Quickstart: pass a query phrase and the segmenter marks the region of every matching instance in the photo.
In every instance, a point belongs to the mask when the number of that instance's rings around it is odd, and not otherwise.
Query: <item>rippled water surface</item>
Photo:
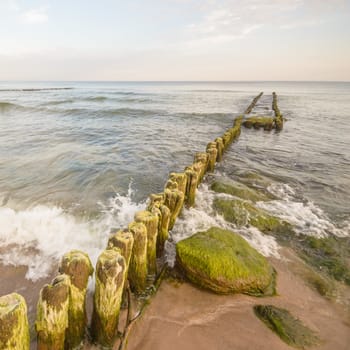
[[[280,186],[284,200],[270,205],[269,210],[298,224],[302,229],[337,230],[342,234],[349,234],[350,199],[350,83],[141,83],[28,83],[12,83],[0,82],[0,247],[0,258],[3,263],[29,265],[28,278],[34,279],[44,275],[62,252],[72,248],[83,248],[95,256],[101,250],[111,228],[123,226],[131,220],[135,211],[141,208],[149,193],[161,191],[170,171],[180,171],[191,162],[194,152],[204,150],[207,143],[222,134],[260,91],[265,93],[252,113],[271,115],[271,92],[277,91],[280,110],[287,119],[283,133],[243,130],[239,142],[231,147],[217,171],[233,176],[250,169],[267,176]]]

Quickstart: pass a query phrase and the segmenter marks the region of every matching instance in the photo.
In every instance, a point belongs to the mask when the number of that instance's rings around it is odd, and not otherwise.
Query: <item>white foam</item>
[[[170,239],[166,245],[166,257],[170,266],[173,266],[175,262],[175,246],[177,242],[191,236],[197,232],[204,231],[212,227],[219,227],[224,229],[231,230],[239,234],[264,256],[270,256],[279,257],[278,251],[279,247],[274,237],[262,234],[258,229],[251,227],[237,228],[235,225],[225,221],[223,217],[214,213],[212,206],[214,198],[217,194],[210,190],[206,184],[202,184],[197,191],[195,208],[184,209],[181,215],[178,219],[173,229],[170,234]]]
[[[40,205],[25,210],[17,211],[8,207],[0,207],[0,260],[2,264],[15,266],[22,265],[29,267],[25,278],[35,281],[48,275],[52,269],[56,267],[59,260],[65,252],[75,249],[83,250],[88,253],[94,265],[98,256],[104,248],[111,230],[113,228],[126,226],[132,219],[136,211],[142,209],[144,204],[133,203],[131,199],[132,191],[129,187],[128,196],[122,196],[117,194],[102,209],[102,214],[99,218],[89,221],[75,217],[61,208],[55,206],[51,207]]]
[[[335,226],[321,208],[317,207],[311,200],[305,203],[290,200],[288,199],[275,200],[268,202],[262,202],[256,203],[259,207],[268,211],[272,214],[292,224],[295,231],[302,234],[314,236],[319,238],[328,236],[330,234],[338,236],[345,236],[349,235],[349,227],[339,228]]]

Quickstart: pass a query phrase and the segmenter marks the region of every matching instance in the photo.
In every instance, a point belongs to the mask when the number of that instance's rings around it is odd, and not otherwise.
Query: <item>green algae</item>
[[[269,328],[280,337],[283,341],[289,345],[300,349],[317,344],[319,340],[315,332],[306,327],[300,320],[291,315],[288,310],[276,307],[272,305],[254,305],[254,311],[257,317]]]
[[[302,259],[317,270],[321,274],[331,277],[338,281],[344,282],[345,284],[350,285],[350,241],[349,237],[342,237],[330,236],[322,238],[318,238],[304,235],[300,235],[292,244],[294,248]]]
[[[177,264],[185,274],[188,279],[200,287],[222,294],[231,293],[243,293],[253,295],[263,295],[270,294],[274,291],[275,275],[274,270],[266,259],[254,249],[240,236],[230,231],[217,228],[212,228],[205,232],[200,232],[188,238],[177,243],[176,247],[177,257]]]
[[[218,193],[224,193],[232,195],[247,200],[254,202],[261,201],[266,201],[270,199],[268,196],[263,193],[251,188],[241,183],[231,180],[227,180],[223,181],[214,181],[211,186],[211,190],[212,190]]]
[[[0,349],[15,350],[29,350],[30,344],[26,302],[22,296],[16,293],[12,293],[0,297]]]

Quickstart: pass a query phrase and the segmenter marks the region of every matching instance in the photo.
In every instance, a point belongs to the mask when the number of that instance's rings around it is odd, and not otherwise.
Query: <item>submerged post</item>
[[[70,276],[63,274],[56,277],[51,284],[47,284],[41,289],[37,309],[37,316],[35,325],[37,333],[37,350],[63,350],[65,347],[65,335],[68,325],[68,315],[70,288]]]
[[[0,297],[0,349],[13,350],[29,350],[30,344],[26,302],[22,296],[16,293],[12,293]]]
[[[91,334],[94,341],[99,344],[105,347],[112,347],[114,342],[118,326],[119,315],[125,279],[126,265],[125,259],[121,254],[119,249],[115,248],[104,250],[99,257],[96,266],[96,283],[95,287],[93,311],[91,329]]]
[[[150,212],[151,211],[140,211],[136,213],[134,218],[136,222],[141,222],[146,226],[147,230],[147,255],[148,273],[153,275],[156,274],[157,267],[156,262],[156,248],[157,244],[158,224],[159,219],[157,215]]]
[[[134,238],[134,243],[131,256],[128,275],[130,286],[133,291],[138,294],[145,290],[146,286],[147,276],[147,228],[143,223],[139,222],[131,222],[128,227]]]

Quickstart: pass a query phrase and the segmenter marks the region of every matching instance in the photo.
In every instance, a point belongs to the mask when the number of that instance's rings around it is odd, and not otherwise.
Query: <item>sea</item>
[[[23,266],[27,268],[25,278],[35,282],[48,276],[55,270],[62,255],[69,250],[79,249],[88,253],[94,263],[105,246],[111,232],[124,227],[133,220],[135,212],[144,208],[150,194],[161,192],[170,172],[182,172],[184,167],[192,164],[194,152],[205,151],[206,145],[232,126],[234,118],[242,114],[255,96],[264,92],[252,114],[271,116],[272,91],[277,92],[279,108],[285,119],[283,132],[243,129],[238,142],[232,144],[212,176],[236,177],[247,172],[253,172],[269,179],[269,191],[276,195],[276,199],[259,205],[294,225],[295,232],[322,237],[329,235],[346,236],[350,235],[350,82],[0,82],[0,264],[4,266]],[[213,193],[205,180],[198,190],[196,205],[193,209],[184,209],[171,234],[167,247],[167,257],[171,265],[174,260],[174,246],[177,241],[212,226],[227,226],[223,219],[212,210]],[[264,235],[255,228],[247,227],[237,229],[251,244],[266,256],[279,256],[279,247],[273,237]]]

